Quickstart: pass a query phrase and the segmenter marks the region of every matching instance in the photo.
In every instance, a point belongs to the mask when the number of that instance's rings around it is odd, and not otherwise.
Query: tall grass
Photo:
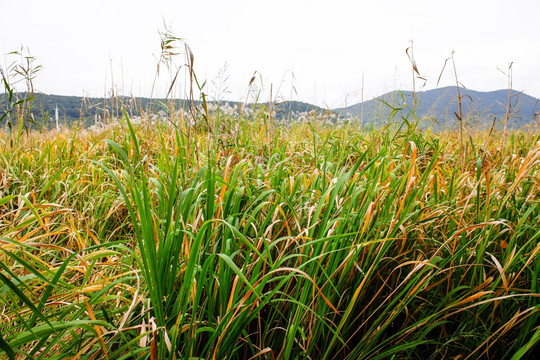
[[[120,123],[101,132],[67,132],[30,135],[12,148],[3,136],[0,145],[0,283],[0,347],[8,358],[53,359],[189,359],[278,359],[531,358],[540,338],[539,317],[540,136],[516,132],[504,143],[485,133],[474,134],[463,147],[454,134],[387,130],[366,132],[347,125],[331,127],[309,122],[280,128],[261,118],[206,118],[212,125],[191,128],[180,118],[164,124],[132,124],[126,114]]]

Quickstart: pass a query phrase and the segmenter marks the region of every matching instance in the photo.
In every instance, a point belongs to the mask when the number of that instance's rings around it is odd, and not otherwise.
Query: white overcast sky
[[[0,0],[3,14],[0,24],[0,51],[7,53],[25,46],[43,67],[35,82],[36,89],[48,94],[103,96],[111,89],[113,80],[117,91],[126,95],[150,96],[160,46],[158,31],[164,29],[164,22],[191,47],[195,57],[195,71],[200,81],[207,80],[207,94],[216,97],[219,71],[228,63],[220,84],[229,91],[222,97],[233,100],[246,100],[248,85],[255,70],[260,74],[263,101],[268,100],[270,89],[281,98],[305,101],[332,108],[359,102],[362,94],[366,100],[392,90],[408,90],[412,89],[411,66],[404,50],[414,41],[414,54],[419,71],[427,80],[424,90],[434,88],[445,60],[453,50],[460,82],[470,89],[485,91],[507,88],[507,78],[497,68],[504,70],[513,62],[513,87],[540,98],[540,0],[399,1],[289,0],[255,1],[136,0],[80,1],[71,0],[23,1]],[[163,75],[154,96],[164,96],[170,79]],[[451,68],[447,66],[439,86],[451,85],[453,81]],[[0,63],[3,68],[15,58],[5,55]],[[176,65],[185,64],[179,56]]]

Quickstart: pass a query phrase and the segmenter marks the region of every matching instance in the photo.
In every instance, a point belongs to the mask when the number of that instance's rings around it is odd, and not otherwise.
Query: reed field
[[[351,124],[325,125],[315,119],[283,126],[262,116],[232,117],[216,114],[192,126],[182,117],[170,116],[169,121],[132,123],[127,115],[100,131],[70,130],[25,133],[15,138],[0,132],[0,358],[14,359],[532,359],[540,341],[540,256],[540,135],[534,131],[469,133],[461,139],[457,132],[433,133],[403,126],[369,130]]]

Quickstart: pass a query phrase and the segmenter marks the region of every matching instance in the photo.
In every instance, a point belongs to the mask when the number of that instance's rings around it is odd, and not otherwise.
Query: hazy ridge
[[[484,92],[460,88],[459,91],[462,97],[462,111],[464,120],[469,123],[484,126],[493,124],[495,116],[495,125],[500,125],[506,118],[508,103],[508,89]],[[368,101],[343,108],[333,109],[343,117],[352,117],[363,120],[364,124],[377,124],[388,119],[393,109],[398,108],[402,109],[397,116],[413,119],[413,91],[393,91]],[[458,93],[455,85],[416,93],[417,106],[415,115],[420,118],[426,118],[434,120],[430,125],[437,127],[446,128],[454,126],[458,121],[456,116],[459,112],[458,103]],[[535,116],[540,110],[540,103],[538,99],[511,89],[509,128],[520,128],[533,122]]]

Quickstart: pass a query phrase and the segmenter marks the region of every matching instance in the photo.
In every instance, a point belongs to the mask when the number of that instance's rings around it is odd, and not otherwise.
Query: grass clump
[[[312,122],[281,127],[262,119],[205,118],[205,127],[190,127],[178,118],[162,124],[131,124],[127,116],[119,123],[99,132],[32,133],[12,147],[4,136],[0,156],[0,262],[1,348],[8,358],[209,359],[289,359],[490,358],[515,359],[531,357],[540,336],[538,325],[539,303],[540,137],[515,131],[504,144],[488,133],[473,134],[464,148],[453,133],[384,130],[367,132],[350,125],[325,126]]]

